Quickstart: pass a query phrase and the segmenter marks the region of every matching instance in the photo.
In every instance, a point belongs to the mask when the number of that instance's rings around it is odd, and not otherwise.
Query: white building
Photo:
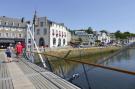
[[[128,39],[129,41],[127,42],[131,43],[135,42],[135,37],[129,37]]]
[[[97,35],[97,40],[99,40],[103,43],[108,44],[106,43],[110,43],[110,37],[109,33],[103,32],[99,32]]]
[[[47,17],[36,17],[36,21],[35,34],[35,38],[36,42],[39,47],[43,46],[44,47],[51,47],[49,48],[56,47],[63,47],[67,45],[67,39],[68,39],[67,35],[68,31],[67,33],[67,27],[65,27],[63,23],[58,23],[48,20]]]
[[[4,46],[2,47],[6,48],[10,44],[16,45],[15,44],[20,41],[21,42],[25,42],[25,38],[26,26],[26,22],[24,22],[24,18],[20,19],[15,18],[11,18],[3,16],[1,16],[0,19],[0,47]]]
[[[72,37],[71,36],[71,32],[69,31],[67,31],[67,44],[71,43],[70,42]]]

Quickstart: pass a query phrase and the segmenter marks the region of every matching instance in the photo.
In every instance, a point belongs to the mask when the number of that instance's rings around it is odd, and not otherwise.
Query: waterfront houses
[[[1,16],[0,19],[0,46],[1,48],[5,48],[5,47],[9,46],[9,44],[15,45],[16,43],[20,41],[20,42],[24,42],[25,40],[26,25],[26,21],[25,23],[24,18],[19,19],[17,18],[10,18],[5,16]]]
[[[68,33],[67,27],[63,24],[65,23],[57,23],[53,21],[47,19],[47,17],[36,17],[36,21],[35,34],[35,38],[36,42],[39,47],[48,47],[52,48],[59,47],[65,47],[67,45],[67,41],[71,39],[66,36],[70,34],[71,33]]]
[[[75,31],[75,35],[76,35],[81,39],[82,43],[80,44],[84,45],[93,46],[95,45],[96,36],[93,34],[88,34],[87,32],[80,30],[81,31],[77,30],[79,31]]]
[[[129,41],[127,42],[131,43],[135,42],[135,37],[128,37],[128,38]]]
[[[97,40],[100,40],[101,43],[106,44],[110,43],[110,36],[108,32],[105,32],[101,31],[97,33]]]

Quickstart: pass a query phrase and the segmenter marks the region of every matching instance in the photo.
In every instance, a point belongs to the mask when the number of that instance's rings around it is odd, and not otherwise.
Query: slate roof
[[[0,26],[9,27],[16,27],[25,28],[26,26],[26,22],[22,22],[22,19],[15,18],[11,18],[3,16],[0,16],[0,20],[1,22]],[[9,23],[7,25],[4,23]],[[13,24],[14,24],[14,25],[13,26]]]

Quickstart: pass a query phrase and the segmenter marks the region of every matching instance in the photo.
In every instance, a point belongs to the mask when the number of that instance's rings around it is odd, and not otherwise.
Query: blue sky
[[[90,26],[91,27],[94,29],[99,30],[97,31],[104,29],[108,31],[113,32],[117,30],[134,32],[135,34],[135,0],[0,0],[0,16],[17,17],[17,18],[24,17],[29,20],[32,19],[33,13],[34,15],[34,10],[37,10],[37,14],[40,16],[46,16],[51,20],[58,22],[63,22],[68,28],[75,29],[86,28]]]

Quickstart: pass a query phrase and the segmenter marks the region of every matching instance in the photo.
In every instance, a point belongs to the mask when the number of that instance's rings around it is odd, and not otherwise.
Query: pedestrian
[[[9,47],[8,46],[5,52],[7,56],[7,62],[11,62],[12,61],[11,58],[11,48]]]
[[[18,42],[15,48],[16,51],[17,61],[19,61],[19,57],[20,59],[23,51],[23,48],[21,44],[21,42]]]

